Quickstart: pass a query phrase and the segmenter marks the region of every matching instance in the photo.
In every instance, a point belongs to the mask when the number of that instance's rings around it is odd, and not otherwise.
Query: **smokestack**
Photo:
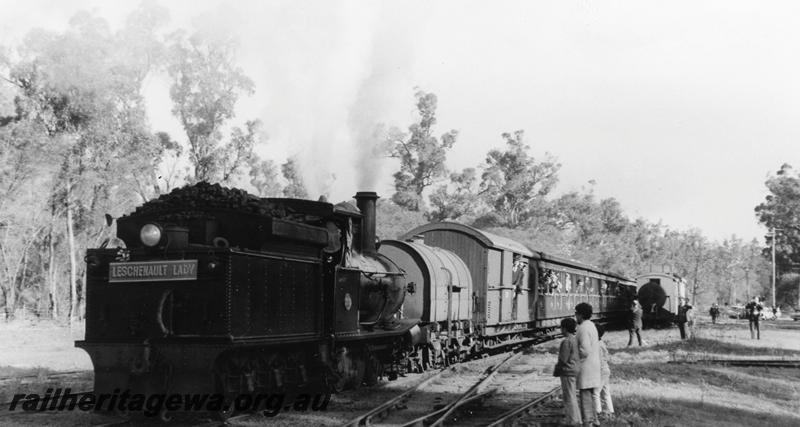
[[[379,197],[376,192],[358,192],[354,197],[356,200],[357,206],[363,215],[361,235],[361,248],[363,253],[376,253],[375,238],[376,240],[376,201]]]

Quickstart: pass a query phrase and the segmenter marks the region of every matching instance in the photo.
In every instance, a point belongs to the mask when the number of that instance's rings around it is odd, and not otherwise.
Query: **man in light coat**
[[[577,338],[580,361],[580,369],[576,381],[579,390],[581,411],[584,426],[599,425],[594,405],[593,396],[594,389],[602,386],[600,354],[598,334],[594,323],[590,320],[593,310],[591,305],[587,303],[580,303],[575,308],[576,319],[578,323],[577,332]]]

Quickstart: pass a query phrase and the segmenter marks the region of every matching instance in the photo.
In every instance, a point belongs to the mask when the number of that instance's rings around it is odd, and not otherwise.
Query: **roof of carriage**
[[[474,238],[479,241],[484,245],[491,248],[506,250],[524,255],[530,257],[534,257],[535,253],[525,246],[514,240],[481,230],[456,222],[445,221],[426,224],[413,229],[405,234],[401,240],[408,240],[419,234],[425,234],[426,232],[444,230],[458,232],[466,234]]]
[[[400,238],[407,241],[415,236],[431,231],[437,231],[444,230],[463,233],[473,237],[484,245],[491,248],[506,250],[528,257],[558,264],[574,267],[617,278],[626,281],[634,282],[631,279],[603,270],[598,267],[582,262],[545,253],[535,249],[530,248],[515,240],[469,226],[461,223],[448,221],[429,223],[418,227],[408,232]]]
[[[677,274],[664,272],[651,272],[647,273],[643,273],[635,277],[636,282],[646,280],[650,278],[662,278],[669,279],[675,281],[679,281],[684,279]]]

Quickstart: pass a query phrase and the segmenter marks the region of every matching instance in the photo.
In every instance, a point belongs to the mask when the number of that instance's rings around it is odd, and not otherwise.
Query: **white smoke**
[[[312,199],[323,193],[335,200],[349,199],[357,191],[381,191],[385,183],[391,181],[391,172],[387,167],[384,146],[389,126],[406,126],[405,112],[413,109],[413,91],[411,43],[402,33],[403,23],[393,19],[394,14],[385,5],[375,4],[371,10],[364,8],[365,3],[359,3],[357,19],[348,13],[349,32],[338,41],[341,45],[336,54],[321,62],[317,82],[318,103],[314,107],[311,125],[314,130],[310,142],[300,156],[307,187]]]
[[[362,80],[349,114],[348,123],[355,152],[353,168],[356,172],[356,183],[358,191],[371,190],[380,190],[381,179],[387,179],[391,174],[386,172],[387,138],[390,125],[405,126],[395,122],[405,116],[399,112],[413,108],[413,82],[411,76],[412,55],[408,40],[401,35],[402,22],[392,21],[392,12],[384,7],[380,12],[376,21],[380,26],[376,26],[368,59],[369,71],[366,77]]]

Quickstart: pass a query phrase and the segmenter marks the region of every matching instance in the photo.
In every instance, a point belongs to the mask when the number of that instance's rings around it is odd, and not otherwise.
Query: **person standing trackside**
[[[601,377],[602,383],[600,388],[595,389],[594,398],[595,411],[599,418],[613,419],[614,415],[613,402],[610,393],[610,370],[608,362],[609,358],[609,353],[604,341],[602,340],[605,330],[601,324],[596,324],[597,328],[599,343],[601,367]]]
[[[640,333],[642,326],[642,317],[643,311],[639,302],[637,298],[634,298],[631,305],[629,316],[629,338],[628,347],[630,347],[633,343],[634,332],[638,340],[639,346],[642,346],[642,339]]]
[[[695,317],[695,313],[692,306],[688,304],[688,299],[687,299],[685,315],[686,315],[686,332],[688,339],[694,339],[695,336],[694,331]]]
[[[592,306],[587,303],[580,303],[574,308],[578,325],[577,330],[577,340],[580,359],[580,368],[577,376],[576,385],[579,390],[581,411],[584,426],[599,425],[593,399],[594,389],[602,386],[599,340],[597,329],[590,319],[592,315]]]
[[[677,316],[677,323],[679,328],[681,339],[686,339],[686,331],[685,327],[687,322],[687,312],[690,307],[688,304],[688,299],[684,299],[684,303],[679,306]]]
[[[566,318],[561,320],[561,331],[564,337],[560,345],[558,359],[553,375],[559,377],[561,381],[562,396],[565,414],[565,425],[577,426],[581,425],[581,413],[578,406],[576,384],[576,376],[578,372],[580,360],[576,335],[575,336],[577,324],[574,318]]]
[[[720,311],[717,303],[713,303],[709,311],[712,320],[712,324],[716,324],[716,320],[720,313]]]
[[[760,303],[758,297],[754,296],[751,302],[747,303],[745,307],[748,319],[749,319],[749,326],[751,334],[751,340],[756,338],[760,341],[760,332],[759,323],[761,314],[763,307]]]

